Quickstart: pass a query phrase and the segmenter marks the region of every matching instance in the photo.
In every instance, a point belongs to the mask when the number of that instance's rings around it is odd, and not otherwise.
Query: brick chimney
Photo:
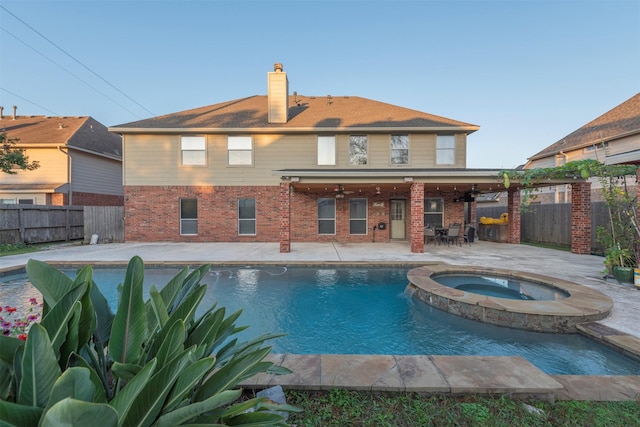
[[[274,71],[268,73],[268,123],[287,123],[288,119],[288,80],[286,74],[283,70],[283,65],[277,62],[274,66]]]

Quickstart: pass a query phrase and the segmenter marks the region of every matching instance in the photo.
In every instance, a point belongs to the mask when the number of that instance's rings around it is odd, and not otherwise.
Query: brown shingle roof
[[[626,101],[590,122],[553,144],[528,159],[533,160],[554,155],[562,151],[568,151],[619,138],[633,134],[640,133],[640,92]]]
[[[120,130],[179,129],[247,129],[271,129],[275,130],[300,129],[396,128],[400,129],[413,128],[450,128],[454,130],[464,129],[470,133],[478,129],[478,126],[446,118],[364,98],[351,96],[319,97],[296,95],[289,97],[289,118],[286,124],[268,124],[267,95],[249,97],[119,125],[109,129],[115,132]]]
[[[0,121],[0,133],[6,133],[8,139],[19,138],[18,146],[56,145],[80,149],[98,154],[103,154],[113,157],[121,158],[122,150],[122,142],[121,137],[108,131],[106,127],[91,117],[59,117],[37,116],[16,116],[15,120],[12,116],[4,116]]]

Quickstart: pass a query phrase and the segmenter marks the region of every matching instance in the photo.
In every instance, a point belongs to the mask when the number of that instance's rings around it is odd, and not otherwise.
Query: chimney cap
[[[281,72],[283,71],[283,67],[282,63],[275,63],[274,66],[274,71],[277,72]]]

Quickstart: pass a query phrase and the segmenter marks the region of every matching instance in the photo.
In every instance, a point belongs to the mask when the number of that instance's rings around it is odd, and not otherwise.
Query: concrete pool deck
[[[434,263],[444,263],[456,265],[491,266],[542,274],[574,282],[602,292],[614,301],[614,307],[607,318],[585,325],[581,332],[640,355],[640,292],[632,286],[603,279],[603,258],[523,245],[513,245],[478,241],[464,246],[426,246],[423,254],[411,253],[408,242],[353,244],[327,243],[292,243],[291,253],[279,253],[279,243],[120,243],[89,245],[52,245],[50,250],[18,255],[0,257],[0,272],[23,267],[30,258],[57,264],[119,264],[128,262],[136,254],[147,264],[180,264],[197,265],[207,263],[284,263],[293,264],[344,263],[379,265],[407,264],[417,266]],[[270,355],[295,372],[288,376],[255,378],[243,385],[258,388],[276,384],[299,388],[326,389],[336,387],[366,390],[387,390],[447,393],[490,393],[543,396],[564,399],[599,400],[640,400],[640,376],[561,376],[544,374],[524,359],[516,357],[411,356],[301,355]]]

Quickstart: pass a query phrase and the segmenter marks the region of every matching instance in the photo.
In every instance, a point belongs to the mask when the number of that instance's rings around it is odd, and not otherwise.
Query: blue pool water
[[[405,294],[407,268],[316,267],[213,267],[204,281],[210,287],[201,305],[202,310],[216,302],[230,313],[238,309],[244,310],[236,324],[251,326],[241,335],[244,340],[266,333],[287,333],[285,337],[272,341],[273,352],[304,354],[384,354],[407,355],[425,354],[442,355],[520,355],[548,374],[601,375],[640,375],[640,364],[608,348],[579,335],[557,335],[522,331],[476,322],[440,311]],[[29,297],[40,297],[36,290],[22,278],[6,278],[0,278],[0,304],[23,302],[27,305]],[[116,310],[118,285],[124,278],[124,269],[96,268],[93,278]],[[152,282],[159,288],[180,270],[147,268],[145,275],[145,298]]]
[[[432,276],[432,279],[443,285],[464,291],[488,296],[495,297],[519,300],[557,300],[566,298],[570,295],[565,292],[552,287],[524,280],[504,277],[472,274],[466,274],[446,273]]]

